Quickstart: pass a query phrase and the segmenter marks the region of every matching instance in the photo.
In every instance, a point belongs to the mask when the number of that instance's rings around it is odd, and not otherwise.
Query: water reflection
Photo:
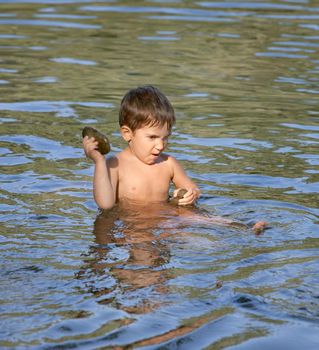
[[[166,267],[170,260],[170,246],[164,241],[172,234],[164,229],[160,229],[167,220],[165,213],[167,209],[161,208],[152,209],[144,207],[142,213],[125,208],[116,208],[112,211],[103,212],[97,216],[94,225],[95,245],[91,247],[85,260],[85,265],[78,275],[79,278],[84,279],[85,284],[101,304],[108,304],[131,313],[147,313],[165,303],[166,282],[170,274]]]
[[[95,244],[86,255],[85,265],[77,275],[84,283],[88,289],[97,299],[99,303],[109,305],[133,313],[146,313],[170,303],[169,293],[171,293],[169,280],[178,278],[174,269],[176,256],[175,250],[178,245],[188,250],[190,245],[200,250],[205,246],[213,251],[217,248],[211,242],[215,239],[198,238],[195,245],[194,233],[197,229],[202,231],[206,228],[214,233],[214,227],[221,232],[226,228],[236,230],[239,235],[249,232],[253,236],[253,230],[243,223],[227,218],[219,217],[199,208],[178,207],[171,203],[160,203],[145,206],[141,204],[125,202],[119,205],[110,211],[102,211],[97,217],[94,223]],[[208,258],[204,256],[195,258],[196,252],[192,259],[202,263]]]

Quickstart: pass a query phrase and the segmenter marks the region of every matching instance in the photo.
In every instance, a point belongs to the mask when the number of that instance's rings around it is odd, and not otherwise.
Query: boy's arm
[[[95,201],[100,209],[109,209],[113,207],[115,203],[116,199],[117,181],[118,177],[117,164],[117,158],[111,158],[106,160],[104,156],[97,150],[97,142],[92,138],[85,137],[83,140],[83,146],[85,153],[88,157],[94,161],[95,165],[93,181],[93,193]]]
[[[104,162],[100,161],[95,163],[95,167],[93,181],[93,193],[95,201],[100,209],[111,209],[114,205],[116,201],[117,179],[117,169],[115,169],[114,164],[118,160],[115,158],[104,159]]]
[[[173,170],[173,175],[172,180],[174,184],[177,189],[181,188],[185,188],[187,191],[183,198],[178,201],[179,206],[180,205],[188,205],[193,203],[198,199],[200,195],[200,191],[196,184],[189,178],[184,170],[177,160],[173,157],[169,157]]]

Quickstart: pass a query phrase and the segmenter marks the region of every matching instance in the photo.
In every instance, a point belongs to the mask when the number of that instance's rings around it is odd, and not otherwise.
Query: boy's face
[[[133,154],[141,161],[146,164],[150,165],[154,164],[159,161],[159,157],[163,150],[166,148],[169,136],[170,136],[170,129],[169,131],[166,124],[163,126],[145,126],[137,129],[133,132],[129,130],[130,137],[129,146]]]

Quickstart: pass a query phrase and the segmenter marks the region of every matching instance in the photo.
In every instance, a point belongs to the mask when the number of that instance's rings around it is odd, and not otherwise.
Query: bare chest
[[[162,162],[162,163],[150,165],[139,164],[139,166],[133,163],[124,164],[119,166],[119,175],[118,198],[122,199],[126,198],[146,202],[155,202],[167,200],[171,177],[171,172],[166,162]]]

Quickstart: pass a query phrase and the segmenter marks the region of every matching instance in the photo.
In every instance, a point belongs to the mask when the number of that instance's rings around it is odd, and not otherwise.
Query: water
[[[135,1],[25,0],[0,0],[0,96],[1,208],[1,330],[0,345],[2,349],[108,348],[175,349],[319,349],[319,292],[318,260],[319,124],[319,25],[319,2],[314,0],[213,2],[172,0]],[[203,192],[196,213],[166,205],[142,209],[137,213],[128,208],[117,208],[107,214],[99,214],[92,197],[92,165],[84,156],[81,147],[81,130],[84,125],[93,125],[109,135],[114,153],[125,146],[118,133],[117,115],[120,99],[129,88],[148,83],[156,85],[171,99],[177,113],[177,122],[167,151],[179,159]],[[221,226],[194,219],[197,213],[230,217],[249,225],[260,219],[270,222],[269,229],[259,236],[249,230]]]

